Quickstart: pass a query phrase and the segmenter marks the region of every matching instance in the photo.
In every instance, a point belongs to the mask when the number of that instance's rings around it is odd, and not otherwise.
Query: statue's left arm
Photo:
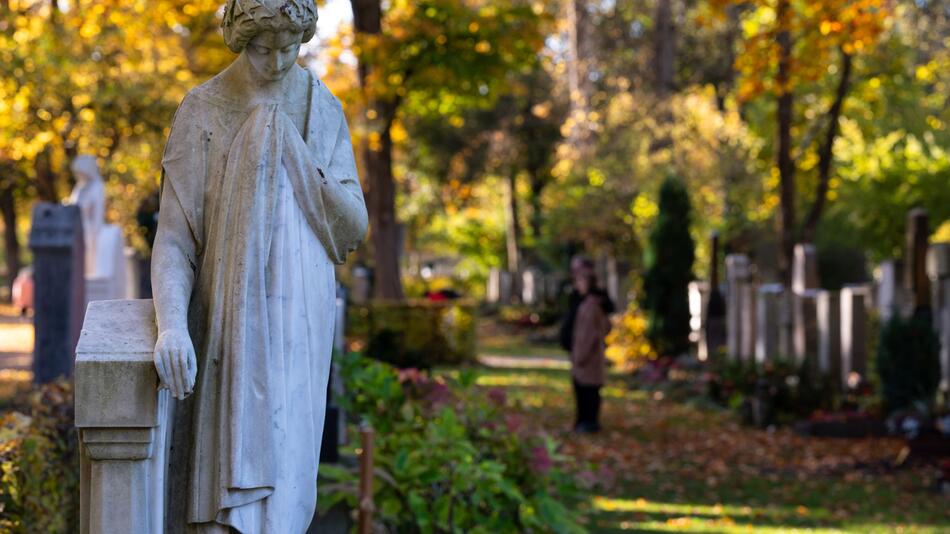
[[[322,163],[301,137],[288,118],[282,116],[284,134],[283,161],[294,190],[295,198],[312,228],[326,248],[331,260],[340,265],[344,262],[347,254],[355,249],[364,238],[368,227],[368,216],[361,186],[359,181],[348,127],[345,118],[341,119],[335,132],[326,132],[336,138],[328,161]]]

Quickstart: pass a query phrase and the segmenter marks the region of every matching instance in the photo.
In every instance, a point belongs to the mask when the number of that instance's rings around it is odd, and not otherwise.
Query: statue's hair
[[[234,53],[240,53],[255,36],[264,31],[291,31],[304,33],[302,42],[308,42],[314,35],[316,31],[317,9],[314,0],[228,0],[226,4],[222,24],[225,43]]]

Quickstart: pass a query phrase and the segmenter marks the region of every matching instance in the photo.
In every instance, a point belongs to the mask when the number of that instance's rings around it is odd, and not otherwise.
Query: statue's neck
[[[251,105],[268,102],[282,102],[287,95],[291,94],[295,73],[292,68],[282,79],[275,81],[262,80],[253,73],[253,69],[243,52],[228,69],[227,81],[229,88],[238,99]]]

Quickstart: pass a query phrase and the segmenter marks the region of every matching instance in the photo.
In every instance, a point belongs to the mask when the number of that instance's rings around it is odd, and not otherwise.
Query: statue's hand
[[[197,370],[197,363],[192,341],[187,330],[175,329],[169,329],[160,333],[154,351],[154,361],[161,383],[161,387],[169,388],[174,398],[183,399],[193,392]]]

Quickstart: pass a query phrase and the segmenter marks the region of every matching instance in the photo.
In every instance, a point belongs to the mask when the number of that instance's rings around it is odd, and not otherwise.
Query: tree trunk
[[[654,42],[655,89],[658,96],[662,99],[666,98],[673,90],[674,82],[675,33],[672,9],[672,0],[658,0],[656,8]]]
[[[508,198],[506,243],[507,247],[507,263],[508,269],[517,279],[517,275],[520,271],[520,250],[521,232],[519,220],[519,208],[517,199],[516,174],[514,170],[510,170],[508,174],[508,186],[507,194]]]
[[[21,266],[20,259],[20,245],[16,231],[16,208],[13,191],[12,182],[0,188],[0,216],[2,216],[4,231],[4,245],[7,276],[7,283],[11,284],[19,271]]]
[[[540,240],[543,223],[543,211],[541,197],[547,181],[541,176],[542,170],[540,169],[532,168],[528,170],[530,177],[531,200],[530,198],[531,207],[530,226],[533,238],[536,244]]]
[[[395,185],[392,168],[392,145],[391,130],[399,102],[378,99],[366,82],[374,67],[363,58],[359,58],[358,72],[368,114],[370,118],[369,131],[379,136],[378,143],[365,140],[361,148],[366,176],[367,196],[372,249],[375,266],[374,273],[374,294],[376,298],[388,300],[399,300],[403,298],[399,261],[401,242],[395,214]],[[351,0],[354,19],[354,27],[358,38],[362,35],[381,35],[382,8],[381,0]]]
[[[814,201],[806,217],[802,233],[802,241],[812,243],[817,233],[817,229],[826,201],[833,160],[833,147],[839,131],[839,123],[843,110],[843,105],[848,93],[852,69],[852,56],[842,50],[842,62],[841,77],[836,92],[835,98],[828,113],[829,124],[824,141],[819,151],[818,176],[818,182]]]
[[[589,102],[591,91],[591,84],[588,66],[592,59],[591,40],[589,25],[590,16],[586,7],[588,2],[584,0],[566,0],[567,30],[567,65],[568,85],[570,93],[570,116],[574,120],[567,139],[582,152],[586,152],[590,142],[590,131],[588,126]]]
[[[41,201],[56,203],[60,202],[60,197],[57,190],[57,177],[52,167],[50,151],[50,147],[47,146],[44,150],[37,154],[34,164],[34,168],[36,177],[36,187],[38,196]]]
[[[776,81],[778,94],[777,110],[778,146],[776,156],[780,179],[781,233],[780,270],[783,282],[789,287],[791,283],[792,260],[795,241],[794,237],[796,225],[795,218],[795,165],[791,155],[791,133],[793,118],[793,95],[790,85],[792,39],[788,25],[790,14],[789,0],[780,0],[777,7],[777,23],[780,27],[777,39],[780,51],[780,57]]]

